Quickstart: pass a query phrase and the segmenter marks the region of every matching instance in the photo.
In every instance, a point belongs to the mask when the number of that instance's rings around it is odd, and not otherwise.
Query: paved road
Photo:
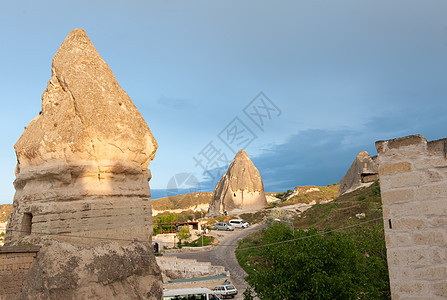
[[[217,237],[220,242],[221,243],[212,250],[200,252],[179,253],[175,254],[166,254],[166,256],[176,256],[185,259],[195,259],[198,261],[207,262],[211,262],[211,265],[224,266],[226,270],[230,272],[232,284],[233,283],[240,293],[234,299],[243,299],[243,293],[247,287],[247,284],[244,279],[247,275],[245,271],[239,265],[235,255],[235,250],[237,246],[237,241],[243,238],[253,232],[259,230],[266,225],[253,225],[246,229],[236,229],[232,232],[217,231],[213,231],[213,236]]]

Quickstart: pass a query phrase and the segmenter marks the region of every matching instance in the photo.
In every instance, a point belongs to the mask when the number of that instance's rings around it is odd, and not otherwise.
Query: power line
[[[272,246],[287,243],[300,240],[323,235],[355,227],[383,219],[382,216],[378,218],[363,222],[331,230],[311,235],[279,242],[247,247],[243,248],[236,249],[234,250],[239,251],[251,249]],[[76,238],[94,239],[105,240],[117,241],[134,242],[138,242],[149,243],[148,241],[144,241],[136,239],[127,239],[107,237],[103,237],[83,236],[69,234],[49,233],[32,231],[31,234],[43,235],[58,236]],[[219,247],[231,247],[238,246],[238,244],[223,244]],[[8,229],[7,231],[26,233],[30,233],[27,231]],[[168,242],[156,242],[159,244],[171,244]]]
[[[300,240],[323,235],[338,231],[341,231],[346,229],[351,228],[365,224],[375,221],[383,219],[381,216],[380,218],[378,218],[363,222],[344,227],[331,230],[311,235],[298,238],[279,242],[266,244],[261,245],[257,246],[253,246],[237,249],[236,250],[238,251],[251,249],[256,248],[266,247],[274,245],[282,244],[286,243]]]

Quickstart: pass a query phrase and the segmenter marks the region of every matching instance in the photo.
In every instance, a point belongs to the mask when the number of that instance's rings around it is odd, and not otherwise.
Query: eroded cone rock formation
[[[244,150],[240,150],[235,157],[229,167],[226,173],[215,187],[210,205],[208,211],[208,215],[213,216],[221,215],[224,211],[230,211],[234,209],[259,209],[265,207],[267,204],[262,179],[257,169]]]
[[[117,299],[159,299],[161,295],[161,276],[151,249],[152,220],[151,215],[149,180],[151,176],[148,167],[156,152],[157,144],[143,118],[129,97],[120,87],[108,65],[104,62],[83,30],[75,29],[66,38],[53,59],[52,76],[42,96],[42,111],[27,127],[15,146],[17,161],[13,211],[8,220],[6,243],[12,245],[27,243],[42,245],[38,258],[22,289],[22,298],[43,299],[72,299],[88,298],[89,289],[94,292],[93,298],[107,298],[111,295]]]
[[[365,151],[361,151],[358,155],[345,175],[341,180],[339,190],[339,195],[342,195],[348,192],[351,192],[357,189],[371,184],[378,179],[378,167],[377,156],[372,157]]]

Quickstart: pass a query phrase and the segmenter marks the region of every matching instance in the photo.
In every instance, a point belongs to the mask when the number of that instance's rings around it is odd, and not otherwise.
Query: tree
[[[178,215],[176,214],[173,213],[165,215],[160,215],[155,218],[157,218],[157,222],[153,227],[153,234],[156,235],[162,232],[168,231],[170,230],[172,226],[168,225],[162,225],[160,224],[167,223],[173,223],[177,222],[178,218]]]
[[[183,226],[179,232],[178,231],[178,235],[180,239],[181,240],[185,240],[189,238],[191,236],[188,226]]]

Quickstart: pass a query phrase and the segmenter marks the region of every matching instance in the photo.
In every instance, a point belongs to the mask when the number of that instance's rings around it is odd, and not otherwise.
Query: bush
[[[378,197],[382,196],[381,195],[380,188],[380,186],[377,180],[374,184],[374,186],[372,188],[373,196]]]
[[[241,250],[251,244],[242,241],[236,254],[238,259],[248,273],[246,280],[261,299],[374,299],[389,298],[389,288],[386,255],[384,260],[382,254],[384,247],[383,232],[374,228],[363,228],[350,232],[329,232],[320,236],[318,229],[301,230],[296,231],[294,237],[291,229],[283,224],[273,223],[264,231],[259,244],[281,243],[275,245],[247,250]],[[295,239],[290,242],[280,243],[291,239]]]
[[[185,240],[189,238],[190,236],[191,238],[191,234],[187,225],[183,226],[182,226],[181,230],[178,233],[178,235],[181,240]]]

